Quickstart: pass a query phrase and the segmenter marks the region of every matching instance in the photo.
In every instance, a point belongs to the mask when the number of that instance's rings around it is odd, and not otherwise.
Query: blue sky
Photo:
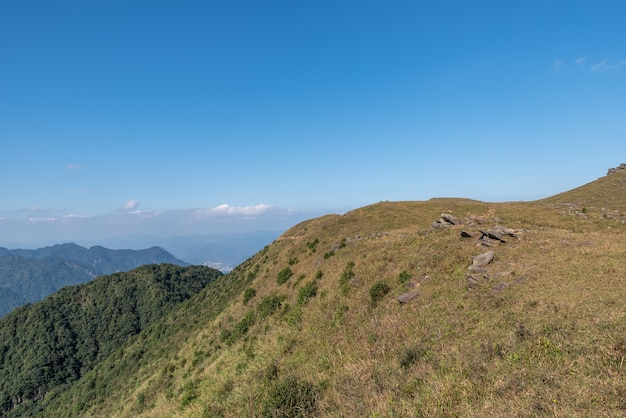
[[[329,212],[341,212],[383,200],[424,200],[434,197],[465,197],[488,201],[529,200],[545,197],[590,182],[626,160],[626,3],[622,1],[231,1],[54,1],[7,0],[0,3],[0,237],[0,243],[35,240],[49,227],[48,238],[71,239],[86,228],[80,219],[99,220],[107,231],[89,232],[92,237],[125,233],[131,224],[165,234],[287,227],[301,219]],[[144,224],[137,219],[161,217],[159,222]]]

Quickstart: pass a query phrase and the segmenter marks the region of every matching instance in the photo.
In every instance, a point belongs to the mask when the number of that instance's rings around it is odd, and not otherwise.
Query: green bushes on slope
[[[127,273],[119,273],[99,278],[88,284],[65,288],[38,303],[20,308],[0,320],[0,414],[19,407],[23,403],[42,399],[48,391],[58,386],[75,381],[109,356],[131,337],[137,334],[167,313],[175,306],[197,293],[222,273],[216,270],[201,266],[183,267],[168,264],[144,266]]]

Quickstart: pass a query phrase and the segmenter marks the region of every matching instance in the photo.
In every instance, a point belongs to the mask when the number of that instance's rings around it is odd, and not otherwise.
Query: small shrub
[[[277,282],[280,286],[286,282],[291,278],[293,274],[292,270],[289,267],[285,267],[278,273],[277,278]]]
[[[288,260],[288,264],[290,265],[293,265],[299,262],[298,258],[294,257],[295,258],[291,258]]]
[[[384,281],[380,280],[373,284],[369,291],[371,302],[375,304],[382,299],[385,295],[389,293],[391,289]]]
[[[254,312],[250,310],[235,326],[232,331],[225,333],[223,332],[227,330],[222,330],[222,341],[226,341],[230,345],[237,341],[241,336],[245,335],[254,324],[255,322],[255,317]],[[227,338],[223,338],[226,334]]]
[[[316,238],[314,241],[308,241],[306,244],[309,249],[312,253],[315,253],[317,249],[318,248],[316,248],[319,242],[319,239]]]
[[[347,263],[347,264],[340,277],[339,283],[341,287],[341,291],[343,295],[347,295],[349,291],[349,283],[351,279],[356,275],[353,270],[355,263],[351,261]]]
[[[343,238],[340,243],[338,248],[341,249],[346,247],[346,238]]]
[[[298,305],[304,305],[312,298],[316,296],[318,289],[318,284],[314,281],[310,281],[303,286],[299,291],[298,298]]]
[[[243,304],[246,304],[250,299],[256,295],[256,293],[255,289],[251,288],[246,288],[244,292],[243,299]]]
[[[406,348],[401,355],[399,361],[400,365],[403,369],[407,369],[416,363],[420,358],[426,356],[427,352],[426,348],[420,346],[416,348],[412,347],[410,348]]]
[[[332,250],[324,254],[324,258],[325,260],[335,255],[334,250],[333,252]]]
[[[289,377],[284,380],[273,385],[270,389],[266,398],[263,411],[263,416],[268,417],[304,417],[313,415],[317,409],[318,392],[312,384],[308,382],[300,382],[294,377]]]
[[[399,281],[401,284],[405,284],[406,283],[411,279],[411,275],[405,270],[399,274]]]
[[[261,320],[262,319],[271,315],[275,312],[280,308],[283,301],[285,300],[286,296],[282,295],[272,294],[262,299],[257,308],[257,312]]]
[[[318,280],[322,278],[323,277],[323,273],[322,270],[318,270],[315,275],[315,280]]]

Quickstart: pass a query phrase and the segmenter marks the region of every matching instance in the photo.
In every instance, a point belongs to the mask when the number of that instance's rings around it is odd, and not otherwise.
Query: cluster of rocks
[[[464,224],[462,220],[450,214],[442,213],[440,217],[437,221],[433,222],[431,225],[433,229],[443,229],[453,225],[459,225]]]
[[[512,238],[519,239],[521,234],[525,230],[508,228],[498,225],[490,229],[486,229],[481,225],[485,222],[476,216],[471,216],[468,221],[464,221],[459,218],[447,213],[442,213],[439,219],[430,224],[432,229],[443,229],[457,225],[463,225],[467,227],[460,232],[462,238],[477,238],[479,244],[490,247],[497,243],[505,243]]]
[[[466,275],[467,281],[467,289],[475,289],[482,281],[489,281],[492,279],[501,279],[509,276],[512,272],[500,272],[493,274],[489,274],[488,264],[490,264],[493,259],[495,254],[493,250],[490,250],[485,253],[472,257],[472,264],[468,267],[468,271]],[[497,293],[502,291],[510,286],[508,282],[502,281],[492,288],[491,292]],[[514,282],[516,283],[524,279],[522,277]]]
[[[626,170],[626,163],[623,163],[618,166],[618,167],[608,169],[607,175],[618,172],[618,171],[622,170]]]
[[[513,238],[519,239],[522,230],[512,229],[497,225],[491,229],[484,229],[478,228],[476,233],[468,230],[461,230],[461,237],[466,238],[478,238],[478,242],[482,245],[489,247],[493,246],[496,243],[506,243],[508,239]]]
[[[487,222],[483,219],[473,215],[466,219],[461,219],[449,213],[442,213],[439,219],[431,223],[431,230],[439,230],[461,225],[460,236],[465,239],[476,239],[477,243],[483,246],[492,247],[497,244],[505,244],[511,240],[520,239],[522,233],[528,231],[521,229],[512,229],[497,224],[490,229],[484,226]],[[494,260],[495,252],[491,249],[486,252],[472,257],[472,263],[468,268],[466,275],[468,289],[474,289],[482,282],[494,280],[500,280],[511,275],[511,272],[504,272],[490,273],[488,265]],[[405,292],[397,297],[398,302],[402,304],[408,303],[420,295],[419,287],[421,282],[430,278],[426,276],[416,282],[409,282],[410,291]],[[502,280],[491,289],[491,293],[498,293],[511,286],[525,279],[519,278],[510,283]],[[493,218],[497,222],[501,221],[497,218]]]
[[[527,232],[522,229],[512,229],[497,224],[490,228],[484,226],[487,222],[483,219],[475,216],[471,216],[467,219],[463,220],[448,213],[442,213],[439,219],[432,223],[432,229],[443,229],[455,226],[462,225],[463,229],[461,229],[460,234],[463,239],[475,239],[478,244],[487,247],[493,247],[497,244],[505,244],[511,240],[516,240],[521,238],[522,233]],[[493,279],[500,280],[509,276],[512,272],[506,272],[490,273],[488,265],[493,261],[495,252],[491,249],[486,252],[472,258],[472,263],[468,268],[466,275],[468,289],[475,289],[481,282],[490,281]],[[509,283],[505,281],[501,281],[492,288],[491,292],[495,293],[500,292],[509,287]],[[520,278],[512,283],[516,283],[524,279]],[[494,218],[495,222],[499,222],[499,218]]]

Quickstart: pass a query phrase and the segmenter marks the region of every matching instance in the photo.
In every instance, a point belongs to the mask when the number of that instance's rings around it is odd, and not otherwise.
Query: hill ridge
[[[47,415],[78,416],[378,416],[622,416],[625,410],[626,312],[622,301],[626,298],[625,233],[622,205],[626,205],[621,170],[573,190],[540,201],[497,203],[441,198],[418,202],[381,202],[338,215],[329,215],[301,222],[228,274],[220,278],[68,388],[40,402]],[[616,194],[605,207],[596,204]]]
[[[153,247],[141,250],[112,250],[97,245],[88,249],[73,243],[64,243],[32,250],[0,248],[0,288],[3,296],[0,300],[0,317],[21,305],[38,301],[49,294],[65,286],[83,283],[101,275],[122,271],[128,271],[145,264],[166,262],[181,265],[188,264],[176,258],[160,247]]]

